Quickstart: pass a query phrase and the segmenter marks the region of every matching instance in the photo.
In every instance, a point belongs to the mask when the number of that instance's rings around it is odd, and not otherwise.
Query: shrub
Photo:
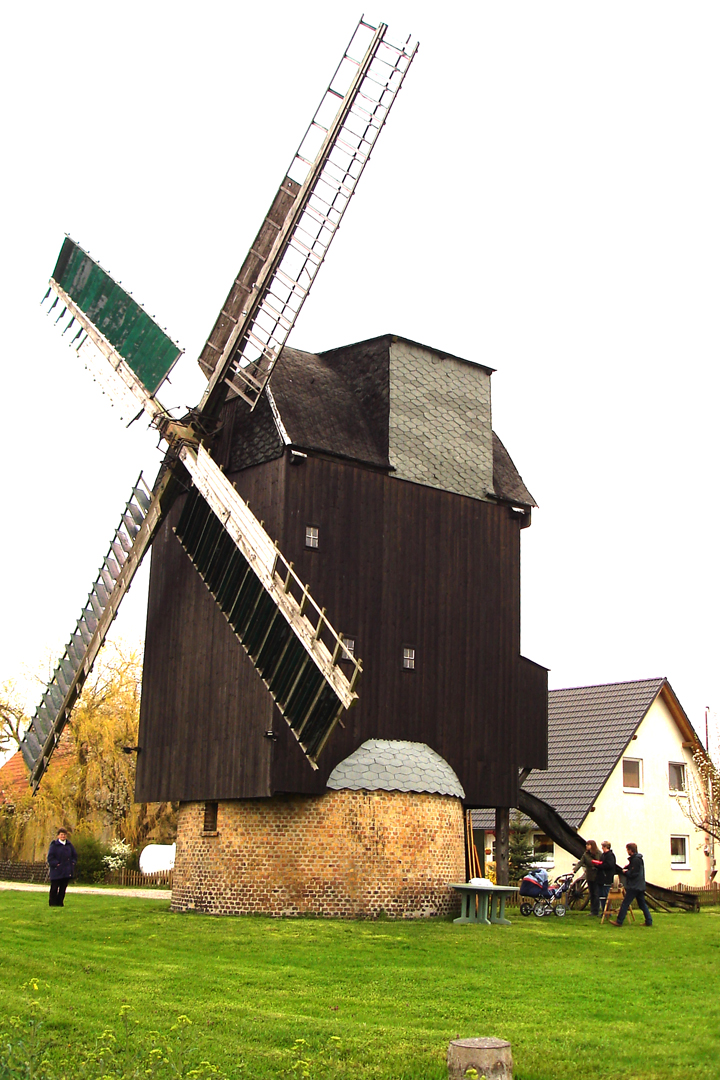
[[[106,856],[110,854],[110,846],[88,835],[73,837],[72,842],[77,851],[78,857],[75,879],[80,883],[95,883],[104,881],[106,870],[104,860]]]
[[[111,871],[119,871],[127,867],[129,860],[133,853],[130,845],[119,838],[111,843],[109,853],[104,856],[103,861],[106,870]]]

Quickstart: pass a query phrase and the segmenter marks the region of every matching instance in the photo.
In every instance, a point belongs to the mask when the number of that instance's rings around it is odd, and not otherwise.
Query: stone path
[[[172,891],[167,889],[119,888],[101,888],[86,886],[78,886],[70,885],[68,893],[68,897],[75,894],[86,894],[130,897],[144,899],[155,899],[171,901]],[[48,893],[49,889],[49,884],[35,884],[0,881],[0,890],[32,891]]]

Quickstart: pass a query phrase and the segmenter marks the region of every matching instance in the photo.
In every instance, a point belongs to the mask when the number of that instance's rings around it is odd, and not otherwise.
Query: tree
[[[693,774],[689,773],[687,788],[687,799],[678,800],[683,812],[697,830],[702,831],[720,843],[720,771],[705,751],[698,748],[693,756],[697,771],[697,780]]]
[[[106,643],[74,709],[35,797],[28,788],[19,795],[15,789],[13,814],[14,830],[12,845],[15,857],[42,858],[49,838],[61,823],[76,833],[108,841],[115,839],[126,840],[135,851],[149,838],[165,843],[175,838],[176,810],[171,804],[137,804],[133,802],[136,762],[136,753],[126,751],[137,746],[142,655],[139,648],[116,643]]]
[[[19,700],[19,696],[15,680],[6,680],[0,687],[0,759],[9,752],[13,753],[18,750],[25,730],[29,721]]]
[[[534,855],[532,835],[534,824],[516,812],[511,821],[509,845],[509,880],[514,883],[522,881],[523,876],[537,863]]]

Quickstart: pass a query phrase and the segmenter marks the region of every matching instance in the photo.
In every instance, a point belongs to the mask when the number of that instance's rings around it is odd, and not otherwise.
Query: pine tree
[[[515,811],[511,820],[510,827],[509,850],[509,879],[511,884],[518,884],[526,873],[534,866],[537,861],[534,856],[532,834],[534,824]]]

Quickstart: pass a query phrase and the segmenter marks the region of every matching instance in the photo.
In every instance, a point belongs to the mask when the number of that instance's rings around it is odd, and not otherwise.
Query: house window
[[[206,802],[204,808],[203,833],[213,833],[217,832],[218,811],[218,802]]]
[[[642,792],[642,759],[623,758],[623,790],[627,792]]]
[[[318,549],[319,545],[319,527],[311,525],[306,525],[305,530],[305,548]]]
[[[554,856],[554,845],[552,840],[546,834],[540,833],[533,833],[533,855],[536,860],[547,862],[553,860]]]
[[[342,659],[354,659],[356,654],[355,650],[356,648],[356,638],[343,636],[342,638],[343,650]]]
[[[689,868],[689,836],[671,836],[670,843],[671,869],[684,869]]]
[[[677,763],[669,762],[669,788],[670,792],[677,793],[686,791],[685,763]]]
[[[405,670],[415,670],[416,662],[416,655],[415,648],[404,646],[402,656],[402,668]]]

